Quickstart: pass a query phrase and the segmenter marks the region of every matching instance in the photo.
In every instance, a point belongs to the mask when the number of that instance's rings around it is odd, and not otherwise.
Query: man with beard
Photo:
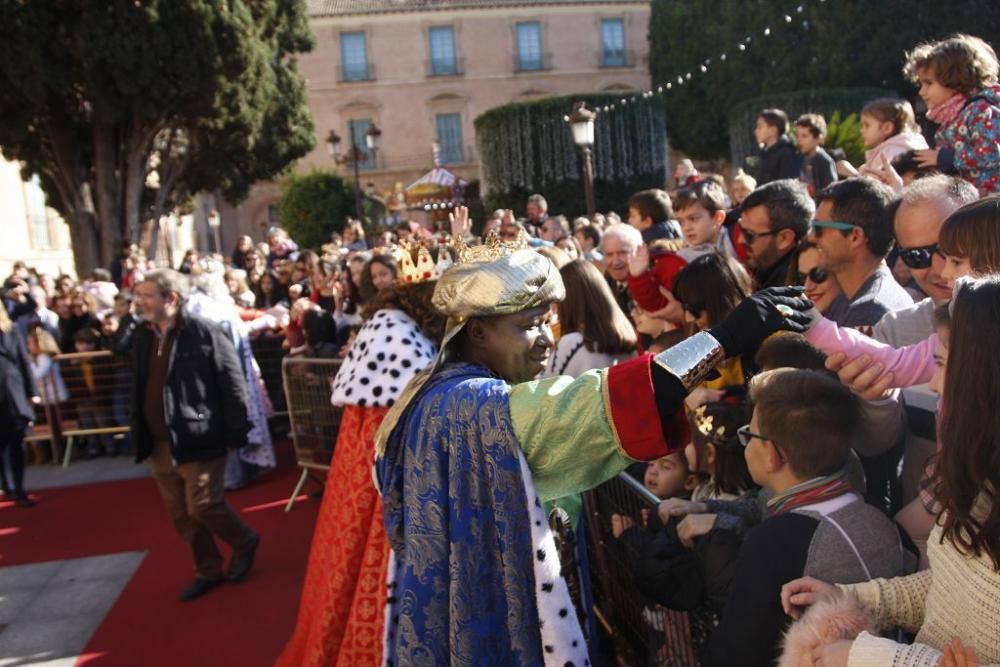
[[[778,286],[785,284],[793,254],[799,243],[807,235],[815,210],[815,206],[804,184],[796,180],[786,179],[771,182],[756,189],[747,196],[742,203],[740,222],[741,233],[740,238],[746,252],[746,262],[754,274],[758,288]]]
[[[565,292],[559,272],[548,259],[526,248],[520,244],[502,244],[495,239],[480,247],[459,249],[459,262],[440,276],[432,304],[449,318],[439,355],[429,368],[412,379],[384,420],[375,438],[377,484],[383,497],[387,533],[392,552],[389,574],[385,659],[388,664],[514,665],[589,665],[587,645],[560,569],[559,558],[542,508],[545,501],[586,490],[622,471],[635,460],[650,460],[680,449],[689,441],[683,399],[719,361],[754,348],[777,329],[801,329],[802,309],[810,306],[798,287],[770,290],[743,301],[724,322],[655,356],[647,355],[605,369],[589,371],[576,378],[562,377],[533,380],[544,368],[553,342],[549,321],[552,303],[563,300]]]

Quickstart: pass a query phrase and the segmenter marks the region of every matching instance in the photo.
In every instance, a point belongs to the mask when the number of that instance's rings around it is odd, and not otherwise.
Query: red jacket
[[[643,309],[650,312],[660,310],[668,305],[668,301],[659,290],[661,286],[669,290],[673,290],[673,283],[676,275],[689,263],[674,252],[667,252],[653,257],[653,267],[638,277],[629,274],[628,279],[629,290],[636,304]]]

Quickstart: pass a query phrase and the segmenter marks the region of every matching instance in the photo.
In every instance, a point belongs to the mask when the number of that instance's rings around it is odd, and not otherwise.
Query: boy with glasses
[[[824,581],[852,583],[907,573],[898,533],[892,522],[851,490],[846,468],[859,414],[859,400],[826,372],[785,368],[762,373],[750,382],[750,400],[755,404],[750,423],[737,431],[752,479],[763,488],[767,498],[761,522],[748,532],[739,553],[722,620],[711,639],[704,665],[774,665],[778,656],[781,633],[787,621],[780,602],[781,585],[806,573],[823,573]],[[747,506],[739,501],[712,501],[690,504],[689,511],[745,513]]]

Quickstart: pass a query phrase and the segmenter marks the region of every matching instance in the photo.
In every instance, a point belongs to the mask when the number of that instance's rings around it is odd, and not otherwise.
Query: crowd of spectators
[[[875,100],[861,110],[867,161],[856,167],[837,161],[822,148],[827,123],[816,113],[793,121],[798,147],[788,138],[789,118],[779,109],[762,109],[754,132],[763,148],[757,182],[741,171],[729,180],[682,163],[674,193],[651,189],[636,193],[616,212],[572,219],[550,212],[543,195],[531,195],[519,220],[511,210],[495,210],[472,235],[460,208],[444,232],[409,222],[381,230],[369,242],[363,225],[353,220],[323,248],[302,249],[279,227],[269,230],[263,244],[242,236],[230,257],[187,255],[180,267],[198,287],[201,276],[220,276],[225,289],[214,297],[230,306],[253,336],[280,336],[288,355],[344,358],[360,325],[382,306],[378,294],[393,284],[399,271],[392,245],[419,242],[440,259],[460,236],[474,245],[494,233],[503,242],[524,239],[552,261],[562,274],[568,297],[554,309],[554,345],[546,374],[574,375],[667,347],[718,324],[755,289],[800,285],[819,311],[808,334],[773,337],[754,354],[728,360],[687,398],[692,439],[687,448],[634,473],[663,502],[653,515],[614,517],[613,538],[639,545],[633,573],[652,604],[683,609],[698,618],[695,642],[704,665],[770,665],[782,654],[781,633],[811,604],[823,600],[790,630],[784,651],[825,664],[936,664],[974,647],[981,660],[1000,662],[996,604],[1000,597],[1000,513],[995,496],[1000,479],[999,367],[992,346],[1000,334],[1000,180],[1000,114],[996,56],[986,43],[964,36],[914,50],[906,66],[941,130],[930,150],[905,100]],[[56,353],[105,349],[121,353],[126,342],[118,335],[132,315],[130,288],[148,267],[139,250],[128,245],[109,272],[98,268],[82,279],[39,274],[20,264],[6,280],[6,310],[39,365]],[[699,590],[669,572],[692,559]],[[837,625],[837,614],[861,621]]]

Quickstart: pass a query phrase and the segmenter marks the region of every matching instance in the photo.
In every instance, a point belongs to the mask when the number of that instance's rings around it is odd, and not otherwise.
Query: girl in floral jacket
[[[1000,88],[997,84],[999,66],[996,54],[991,46],[979,38],[958,34],[940,42],[920,45],[908,57],[904,72],[909,79],[920,86],[919,94],[928,107],[927,117],[939,126],[935,135],[937,148],[915,152],[920,166],[936,167],[946,173],[955,173],[974,184],[982,194],[1000,192]]]

